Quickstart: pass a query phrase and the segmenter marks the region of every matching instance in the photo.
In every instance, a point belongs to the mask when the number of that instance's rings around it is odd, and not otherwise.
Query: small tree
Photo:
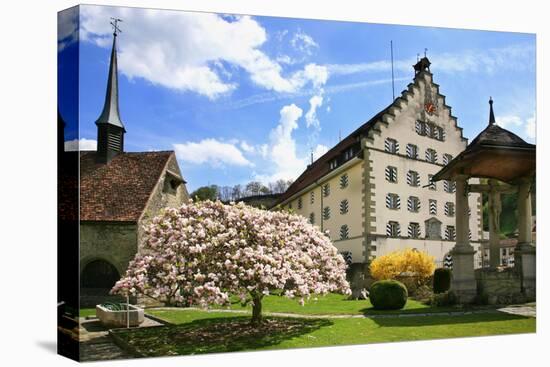
[[[261,323],[262,298],[276,290],[278,294],[291,298],[299,298],[301,303],[311,295],[332,292],[350,293],[349,285],[345,278],[345,262],[327,237],[303,217],[285,212],[270,212],[250,207],[243,204],[224,205],[220,202],[204,201],[166,210],[145,227],[145,242],[142,249],[130,263],[127,271],[123,278],[116,283],[111,292],[118,294],[143,294],[170,304],[184,303],[206,307],[213,304],[229,305],[229,295],[238,295],[243,303],[252,303],[253,309],[252,323]]]
[[[370,273],[373,278],[377,280],[393,279],[397,279],[404,276],[412,276],[417,278],[421,283],[430,278],[435,269],[434,257],[426,253],[411,249],[406,249],[402,251],[395,251],[385,255],[378,257],[371,262],[370,267]]]
[[[215,200],[217,199],[219,194],[219,190],[218,186],[214,185],[209,185],[211,186],[204,186],[197,189],[190,194],[190,197],[194,200],[198,201],[211,200]]]

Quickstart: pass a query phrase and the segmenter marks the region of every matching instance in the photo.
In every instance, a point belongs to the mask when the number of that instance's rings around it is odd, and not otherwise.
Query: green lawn
[[[79,317],[95,316],[96,314],[96,309],[94,308],[81,308],[79,311]]]
[[[263,299],[262,306],[263,312],[275,312],[316,315],[335,314],[363,314],[367,315],[378,314],[420,313],[444,312],[458,309],[454,307],[434,307],[426,305],[409,298],[403,310],[386,311],[374,310],[369,300],[348,300],[346,296],[338,294],[328,294],[324,296],[313,297],[306,301],[305,305],[301,306],[296,299],[291,299],[274,295],[267,296]],[[238,301],[234,301],[231,306],[231,309],[251,311],[251,306],[242,307]]]
[[[316,315],[325,315],[332,314],[341,315],[346,314],[350,315],[355,314],[373,315],[380,314],[424,313],[432,313],[454,311],[461,309],[457,307],[433,307],[422,303],[411,298],[408,299],[404,309],[400,310],[386,310],[382,311],[373,309],[369,300],[348,300],[346,296],[338,294],[329,294],[324,296],[314,297],[307,301],[304,306],[301,306],[296,299],[291,299],[274,295],[266,296],[262,303],[264,312],[286,313]],[[250,305],[244,307],[234,298],[230,308],[234,310],[242,310],[251,311]],[[92,316],[95,315],[95,308],[84,308],[80,310],[80,317]]]
[[[122,329],[116,331],[115,335],[140,355],[145,356],[155,356],[193,354],[235,351],[313,347],[431,339],[523,333],[535,332],[536,319],[495,312],[491,313],[456,316],[437,315],[421,317],[361,318],[326,319],[266,318],[269,322],[259,327],[250,327],[250,316],[231,316],[226,313],[185,310],[152,310],[148,312],[171,323],[167,326],[126,330]]]

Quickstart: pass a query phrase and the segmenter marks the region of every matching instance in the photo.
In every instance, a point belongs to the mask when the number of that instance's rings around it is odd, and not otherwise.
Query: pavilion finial
[[[489,100],[490,108],[489,125],[491,125],[495,124],[495,118],[493,108],[493,100],[491,96]]]

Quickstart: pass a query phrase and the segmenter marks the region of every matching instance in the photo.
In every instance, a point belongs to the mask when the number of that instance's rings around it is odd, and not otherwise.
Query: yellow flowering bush
[[[371,276],[376,280],[395,279],[400,279],[404,277],[413,277],[417,279],[419,283],[422,283],[430,278],[434,272],[435,266],[434,257],[425,252],[421,252],[415,249],[410,248],[400,251],[395,251],[383,256],[378,257],[371,262],[370,267]]]

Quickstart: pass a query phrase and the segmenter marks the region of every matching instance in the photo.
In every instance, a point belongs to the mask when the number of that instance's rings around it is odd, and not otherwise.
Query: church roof
[[[126,152],[116,155],[108,164],[98,163],[95,151],[81,151],[80,156],[80,221],[100,221],[137,222],[145,208],[151,195],[162,175],[170,158],[175,153],[171,151],[145,152]]]
[[[342,140],[326,153],[311,164],[306,169],[289,187],[279,198],[278,203],[283,202],[298,192],[304,189],[331,171],[329,164],[329,162],[340,157],[343,152],[359,142],[362,136],[366,136],[371,127],[395,104],[392,103],[363,124],[357,129]],[[396,101],[401,98],[399,96]]]

